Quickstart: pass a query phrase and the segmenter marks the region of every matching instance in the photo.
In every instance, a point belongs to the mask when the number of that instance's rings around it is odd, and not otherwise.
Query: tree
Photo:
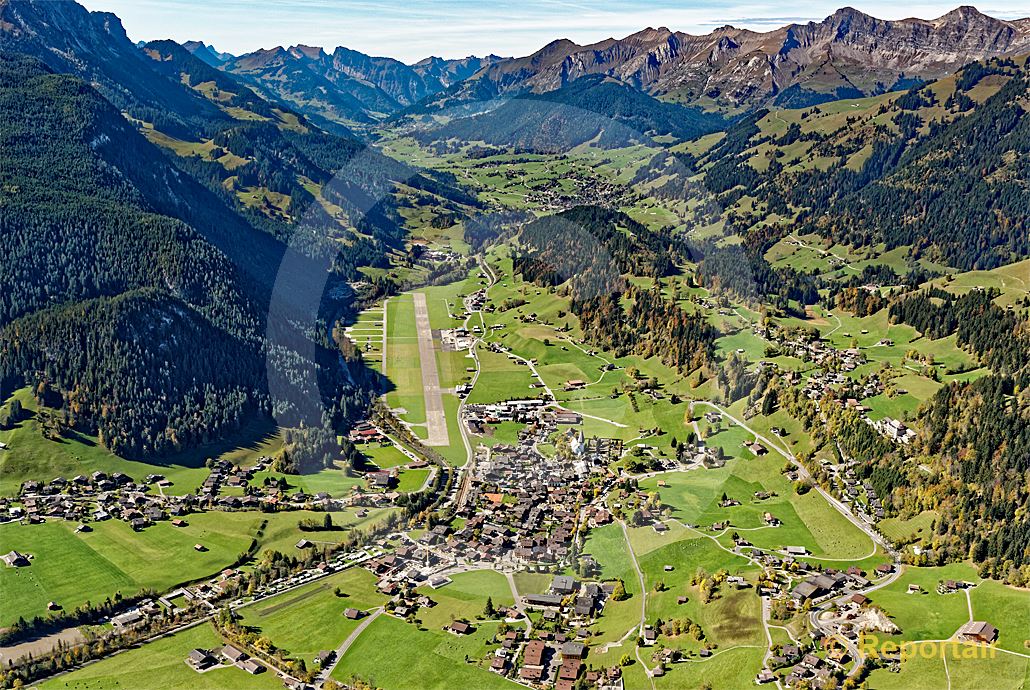
[[[484,610],[484,615],[491,618],[496,615],[496,611],[494,605],[492,601],[492,597],[488,597]]]
[[[325,530],[329,530],[333,529],[333,522],[331,514],[327,512],[324,517],[323,522],[323,527]]]

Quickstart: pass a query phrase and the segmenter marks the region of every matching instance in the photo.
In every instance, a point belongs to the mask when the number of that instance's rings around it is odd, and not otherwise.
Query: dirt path
[[[414,293],[413,298],[420,364],[426,413],[426,422],[428,437],[425,443],[429,446],[446,446],[450,445],[446,419],[440,387],[433,341],[426,298],[423,293]]]

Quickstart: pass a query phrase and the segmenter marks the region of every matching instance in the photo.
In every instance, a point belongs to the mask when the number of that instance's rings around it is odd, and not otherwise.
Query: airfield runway
[[[449,436],[439,381],[435,351],[430,323],[426,298],[423,293],[413,293],[416,328],[426,415],[428,437],[425,442],[427,446],[449,446]]]

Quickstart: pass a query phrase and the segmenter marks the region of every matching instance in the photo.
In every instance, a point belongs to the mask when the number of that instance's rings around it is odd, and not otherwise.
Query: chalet
[[[822,659],[817,656],[813,654],[805,654],[800,663],[803,665],[813,669],[818,668],[824,663]]]
[[[357,620],[361,618],[365,615],[363,611],[355,608],[348,608],[342,613],[345,617],[351,620]]]
[[[314,660],[316,664],[323,668],[335,658],[336,654],[335,650],[321,650],[316,656]]]
[[[550,587],[551,592],[558,595],[567,595],[578,591],[580,587],[579,583],[575,579],[570,576],[563,576],[559,575],[554,578]]]
[[[531,640],[526,644],[523,655],[524,666],[537,667],[541,666],[543,662],[543,658],[546,648],[544,642],[537,640]]]
[[[859,593],[854,593],[849,599],[850,602],[859,606],[863,606],[869,602],[869,598],[863,594]]]
[[[569,659],[582,660],[586,654],[586,647],[584,644],[570,641],[565,643],[560,650],[563,659]]]
[[[537,665],[526,664],[520,669],[519,678],[522,680],[533,682],[538,682],[544,678],[544,667]]]
[[[559,681],[575,681],[579,674],[582,664],[579,658],[564,658],[559,670],[558,677]]]
[[[998,631],[995,627],[984,621],[971,621],[960,628],[958,635],[959,639],[964,641],[973,643],[992,644],[997,640],[998,635]]]
[[[449,632],[458,635],[463,635],[470,634],[473,630],[472,626],[467,623],[460,621],[453,621],[447,628]]]
[[[573,611],[576,616],[588,617],[593,614],[595,603],[593,597],[587,596],[581,596],[576,598]]]
[[[215,659],[210,653],[205,650],[199,649],[193,649],[189,654],[186,660],[188,664],[196,670],[200,671],[208,668],[216,663]]]

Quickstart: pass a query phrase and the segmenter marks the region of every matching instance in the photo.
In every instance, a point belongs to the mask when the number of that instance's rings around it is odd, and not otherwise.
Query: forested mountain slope
[[[7,125],[0,136],[0,230],[10,251],[0,269],[0,282],[7,286],[0,296],[0,384],[5,391],[27,382],[52,405],[65,410],[63,424],[95,432],[117,452],[134,458],[161,455],[230,433],[252,416],[276,412],[284,422],[299,421],[290,401],[272,401],[265,378],[266,354],[271,372],[314,370],[319,385],[300,394],[329,402],[331,417],[367,398],[372,382],[357,362],[347,373],[330,343],[308,342],[304,336],[280,336],[274,348],[266,344],[267,314],[283,246],[266,233],[252,227],[143,138],[110,103],[76,77],[54,74],[34,58],[4,54],[0,63],[0,114]],[[277,290],[277,318],[287,319],[277,330],[299,316],[289,286]]]
[[[617,80],[600,76],[590,76],[576,81],[564,88],[541,94],[530,94],[509,100],[496,109],[481,115],[455,120],[440,128],[420,132],[417,137],[425,143],[453,138],[463,141],[482,141],[492,145],[511,146],[518,150],[564,151],[587,142],[606,148],[616,148],[638,143],[651,143],[651,135],[670,135],[678,139],[692,139],[725,128],[726,122],[722,117],[693,108],[661,102]]]
[[[714,143],[674,150],[676,166],[670,167],[669,154],[657,158],[637,175],[643,183],[673,172],[656,193],[679,198],[708,198],[694,208],[693,221],[700,226],[720,222],[726,233],[738,234],[763,251],[790,232],[816,232],[836,242],[855,247],[882,245],[888,250],[907,246],[911,263],[922,259],[965,270],[998,266],[1029,254],[1027,165],[1030,136],[1027,57],[1023,56],[970,64],[954,76],[900,93],[793,110],[757,111],[741,119]]]

